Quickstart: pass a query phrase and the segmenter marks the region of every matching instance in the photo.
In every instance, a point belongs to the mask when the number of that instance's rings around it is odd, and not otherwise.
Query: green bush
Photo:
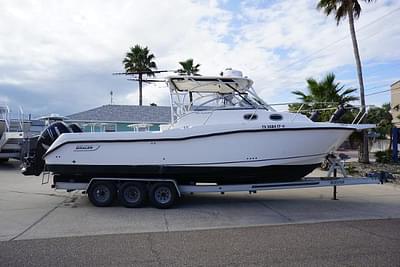
[[[345,165],[345,169],[348,174],[351,175],[357,174],[358,172],[356,167],[350,164],[346,164],[348,165]]]
[[[391,156],[391,150],[388,150],[384,151],[379,151],[375,152],[375,154],[376,162],[381,163],[390,163],[392,161]]]

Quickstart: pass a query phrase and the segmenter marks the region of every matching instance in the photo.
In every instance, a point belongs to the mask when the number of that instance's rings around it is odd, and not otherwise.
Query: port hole
[[[271,120],[276,120],[274,121],[282,120],[283,119],[282,115],[278,114],[271,114],[270,117]]]
[[[257,114],[245,114],[244,117],[245,120],[256,120],[258,118]]]

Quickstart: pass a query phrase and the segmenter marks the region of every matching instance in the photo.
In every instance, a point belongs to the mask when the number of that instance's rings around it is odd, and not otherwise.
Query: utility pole
[[[110,104],[113,105],[113,92],[111,89],[110,94]]]

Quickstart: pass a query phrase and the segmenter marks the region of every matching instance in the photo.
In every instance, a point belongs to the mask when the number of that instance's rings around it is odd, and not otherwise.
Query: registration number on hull
[[[274,129],[285,128],[285,125],[283,124],[273,124],[269,125],[262,125],[262,128],[265,129]]]

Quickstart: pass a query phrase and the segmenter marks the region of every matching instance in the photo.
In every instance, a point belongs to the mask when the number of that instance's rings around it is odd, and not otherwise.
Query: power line
[[[369,96],[379,94],[390,91],[393,91],[400,90],[400,86],[399,88],[396,88],[392,89],[392,88],[379,91],[370,93],[365,95],[365,96]],[[381,87],[383,87],[390,86],[388,85],[384,86]]]
[[[368,88],[364,91],[368,91],[378,88],[383,88],[389,86],[389,84],[384,84],[386,85],[380,85],[369,88]],[[357,90],[359,89],[358,87]],[[371,93],[373,93],[372,91]]]
[[[282,71],[307,59],[312,58],[317,54],[318,54],[323,51],[346,39],[350,36],[348,35],[345,36],[322,48],[311,54],[293,62],[282,68],[277,71],[278,72]],[[363,30],[371,25],[388,16],[400,10],[400,7],[399,7],[381,16],[367,24],[355,31],[358,32],[359,32]]]
[[[379,17],[376,19],[365,25],[358,29],[360,30],[357,31],[360,31],[369,26],[372,24],[373,24],[382,19],[385,17],[386,17],[400,10],[400,6],[399,8],[397,8],[387,13],[386,13],[380,17]]]
[[[369,87],[364,90],[366,91],[370,91],[377,88],[383,88],[391,85],[389,84],[386,84],[382,85],[378,85],[373,87]],[[357,90],[359,90],[359,88],[357,87],[345,86],[348,87],[353,88]]]
[[[390,91],[392,91],[392,89],[386,89],[386,90],[379,91],[368,94],[365,94],[365,96],[369,96],[379,94]],[[393,89],[394,90],[399,90],[397,89]]]
[[[293,66],[309,58],[311,58],[311,59],[316,55],[325,50],[346,39],[350,35],[347,35],[339,39],[328,45],[307,56],[288,64],[282,68],[279,69],[275,72],[280,72]],[[381,16],[356,30],[356,32],[359,32],[365,29],[388,16],[400,10],[400,7],[399,7]],[[372,90],[381,86],[374,86],[376,87],[368,88],[368,90]],[[376,35],[376,34],[371,35],[373,36],[367,36],[363,38],[366,39]],[[374,92],[373,94],[384,93],[379,91],[380,92]],[[373,74],[381,72],[379,71],[375,71],[377,72],[373,72]],[[272,80],[275,80],[279,78],[277,78],[272,78]],[[372,95],[372,94],[368,94],[364,96],[368,96]]]

